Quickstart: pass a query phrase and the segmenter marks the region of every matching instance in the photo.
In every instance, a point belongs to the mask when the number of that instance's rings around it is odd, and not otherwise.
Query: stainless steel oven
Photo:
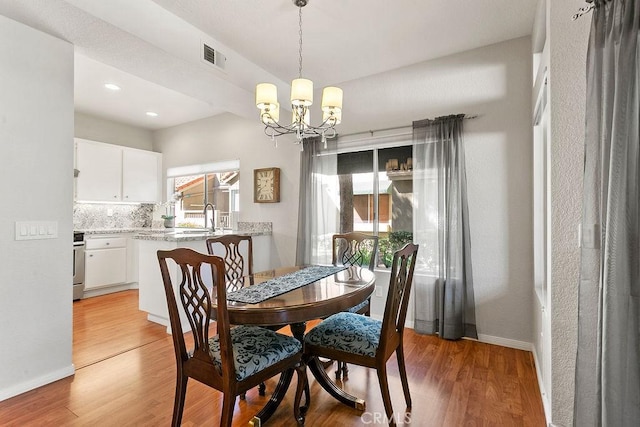
[[[73,251],[73,301],[83,298],[85,275],[85,252],[84,233],[80,232],[74,232]]]

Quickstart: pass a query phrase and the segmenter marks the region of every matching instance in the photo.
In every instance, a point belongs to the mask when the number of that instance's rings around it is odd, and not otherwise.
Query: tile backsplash
[[[132,228],[151,227],[153,216],[154,204],[127,205],[123,204],[104,204],[74,203],[73,221],[74,229],[79,230],[104,229],[117,228]]]

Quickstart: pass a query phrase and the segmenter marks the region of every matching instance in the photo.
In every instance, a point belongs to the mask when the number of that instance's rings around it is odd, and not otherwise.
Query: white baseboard
[[[139,288],[137,282],[133,282],[131,283],[126,283],[117,285],[109,286],[104,287],[85,290],[83,295],[83,299],[93,297],[100,296],[112,293],[126,290],[137,289]]]
[[[478,341],[480,342],[497,345],[505,347],[528,351],[533,351],[534,347],[532,343],[499,337],[482,334],[478,334]]]
[[[162,317],[149,313],[147,315],[147,320],[167,327],[167,332],[170,333],[170,323],[168,318]]]
[[[75,366],[72,364],[68,366],[39,377],[31,379],[22,383],[16,384],[8,388],[0,390],[0,401],[2,401],[26,392],[75,374]]]
[[[552,427],[555,425],[551,421],[550,417],[551,413],[550,403],[548,399],[548,395],[544,386],[542,379],[542,373],[540,370],[541,365],[534,345],[532,351],[534,359],[536,374],[543,405],[543,409],[545,414],[545,418],[548,426]]]

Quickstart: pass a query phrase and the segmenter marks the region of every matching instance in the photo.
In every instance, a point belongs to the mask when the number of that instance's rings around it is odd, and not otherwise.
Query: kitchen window
[[[239,161],[232,161],[173,168],[168,169],[167,174],[168,178],[167,187],[169,194],[167,199],[176,201],[166,204],[167,211],[164,215],[175,216],[175,227],[192,228],[210,228],[213,218],[216,228],[229,229],[235,228],[239,212],[239,195],[240,188]],[[213,205],[213,209],[203,210],[209,204]]]

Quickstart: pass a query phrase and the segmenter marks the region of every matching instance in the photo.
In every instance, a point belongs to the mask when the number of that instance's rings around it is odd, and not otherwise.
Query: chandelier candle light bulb
[[[311,126],[309,107],[313,104],[313,82],[308,79],[302,78],[302,7],[306,6],[309,0],[293,0],[294,5],[299,8],[299,76],[291,82],[291,92],[290,97],[292,116],[292,124],[279,124],[279,104],[277,100],[277,87],[270,83],[259,83],[256,87],[256,105],[260,112],[260,118],[265,127],[265,134],[273,139],[278,136],[286,134],[296,134],[296,143],[302,143],[303,138],[315,137],[319,136],[326,147],[326,139],[335,137],[336,133],[334,126],[341,122],[342,115],[343,93],[342,89],[335,87],[327,87],[323,88],[322,100],[323,122],[318,126]]]

